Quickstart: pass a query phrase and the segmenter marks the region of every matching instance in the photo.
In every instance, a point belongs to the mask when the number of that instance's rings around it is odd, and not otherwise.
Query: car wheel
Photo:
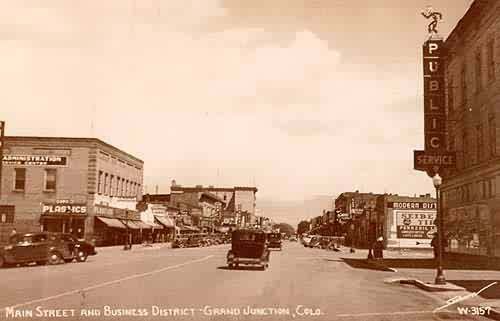
[[[234,265],[232,264],[228,264],[228,268],[231,269],[235,268],[234,267]]]
[[[49,264],[53,265],[63,263],[61,262],[65,262],[64,261],[60,253],[56,252],[50,252],[49,255],[48,260]]]
[[[85,251],[80,249],[80,250],[77,251],[77,253],[76,258],[78,262],[84,262],[86,261],[88,256],[86,252]]]

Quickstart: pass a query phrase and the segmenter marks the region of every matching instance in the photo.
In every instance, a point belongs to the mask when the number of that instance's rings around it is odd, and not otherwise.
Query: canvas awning
[[[125,229],[126,227],[120,220],[113,218],[109,218],[96,216],[97,220],[98,219],[109,227],[116,228]]]
[[[156,229],[164,229],[164,226],[153,222],[154,223],[146,223],[149,225],[153,228]]]
[[[133,229],[150,229],[153,227],[141,221],[135,220],[121,220],[124,225],[128,226],[128,228]]]
[[[136,224],[136,221],[128,220],[121,220],[122,224],[124,224],[127,228],[132,229],[140,229],[141,227]]]
[[[167,227],[171,228],[175,226],[174,222],[171,218],[159,216],[155,216],[155,219],[162,225],[166,227]]]
[[[198,232],[199,230],[198,228],[190,226],[182,226],[181,229],[181,231],[187,231]]]

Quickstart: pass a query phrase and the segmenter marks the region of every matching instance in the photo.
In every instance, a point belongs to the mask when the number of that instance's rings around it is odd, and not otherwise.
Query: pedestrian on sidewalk
[[[13,228],[9,236],[9,240],[11,244],[12,243],[16,240],[17,232],[16,228]]]
[[[433,237],[431,241],[431,246],[433,247],[434,259],[437,259],[439,255],[440,248],[439,243],[438,233],[436,232]]]
[[[373,246],[373,250],[374,258],[377,259],[383,259],[383,253],[384,245],[383,238],[381,235],[376,241]]]

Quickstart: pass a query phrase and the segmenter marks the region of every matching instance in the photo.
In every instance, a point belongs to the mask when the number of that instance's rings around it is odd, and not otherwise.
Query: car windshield
[[[277,240],[281,239],[281,235],[276,233],[272,233],[274,234],[270,234],[269,237],[270,240]]]
[[[263,242],[265,237],[264,234],[260,233],[239,233],[239,234],[237,237],[238,240],[243,241],[250,241]]]

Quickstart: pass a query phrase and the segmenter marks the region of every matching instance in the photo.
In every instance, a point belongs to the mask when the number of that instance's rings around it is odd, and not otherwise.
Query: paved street
[[[383,280],[394,275],[389,272],[356,269],[344,263],[341,258],[345,253],[303,248],[300,244],[285,242],[283,251],[271,252],[270,268],[265,271],[249,269],[228,270],[225,265],[225,257],[228,245],[201,248],[179,249],[160,248],[146,249],[137,248],[131,252],[123,251],[118,247],[98,249],[98,256],[90,257],[86,263],[75,263],[53,266],[33,266],[1,269],[0,276],[2,318],[22,320],[34,319],[38,320],[51,319],[81,320],[113,319],[128,320],[178,319],[183,320],[442,320],[481,320],[461,316],[452,307],[449,313],[432,314],[432,310],[443,304],[442,299],[409,286],[386,284]],[[46,312],[48,317],[39,317]]]

